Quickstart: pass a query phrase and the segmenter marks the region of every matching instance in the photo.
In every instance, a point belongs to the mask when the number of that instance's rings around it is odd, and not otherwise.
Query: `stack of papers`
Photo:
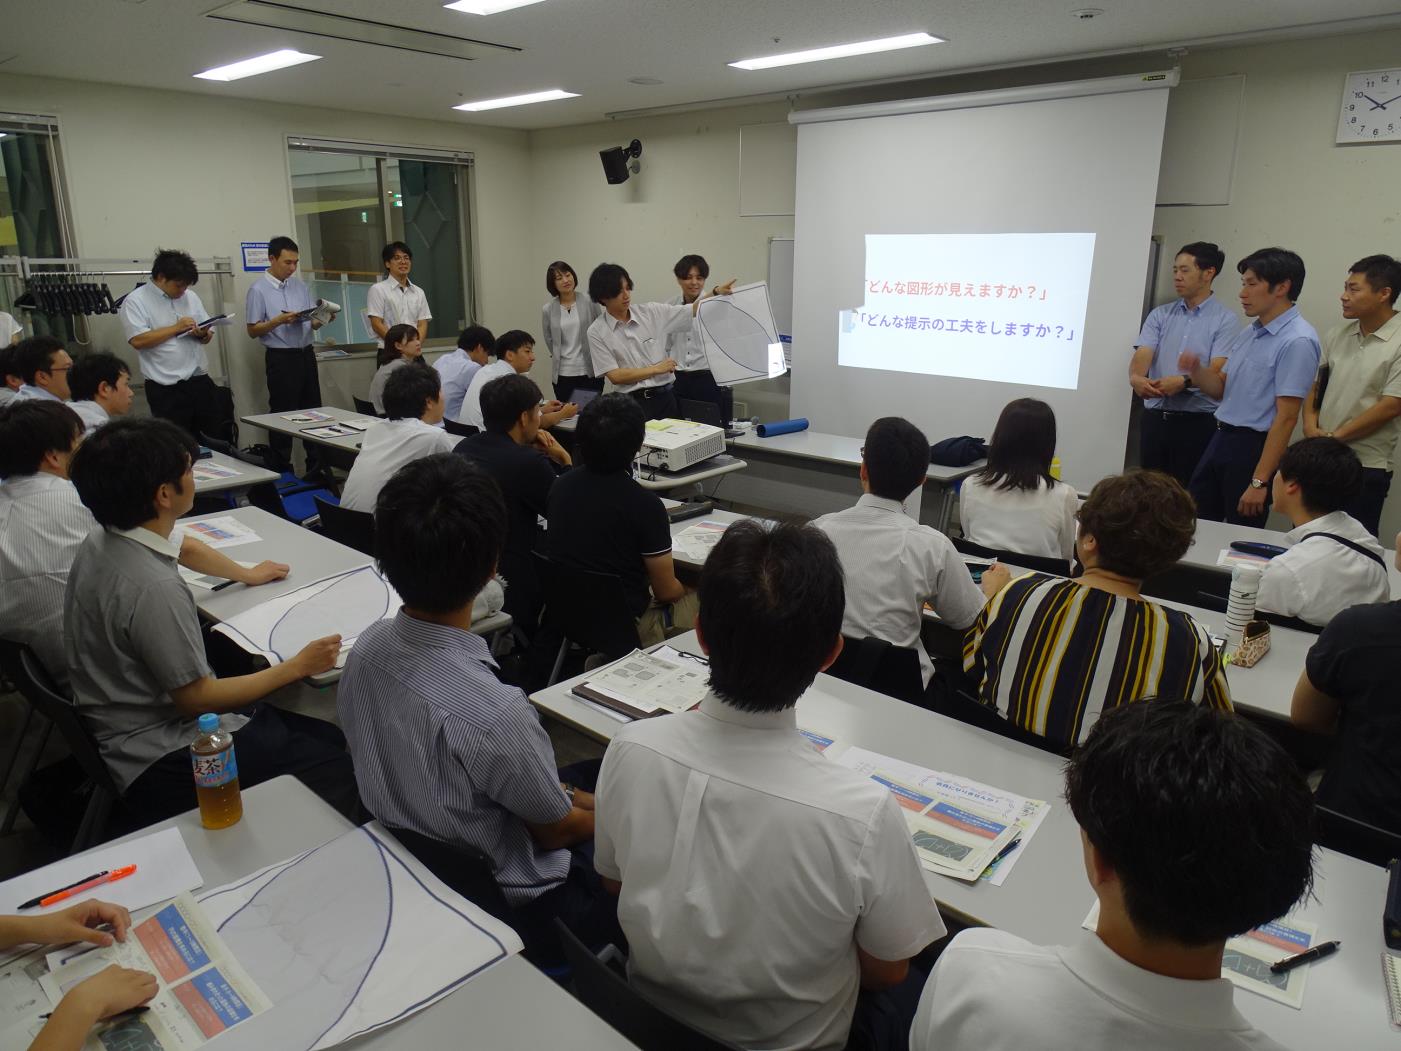
[[[1220,550],[1216,565],[1231,568],[1237,565],[1251,565],[1259,567],[1263,567],[1271,561],[1268,557],[1238,551],[1230,548]]]
[[[892,792],[903,811],[918,855],[926,869],[970,882],[982,879],[1001,886],[1050,809],[1050,805],[955,775],[938,772],[853,746],[836,758],[835,762],[872,778]]]
[[[244,545],[258,542],[262,539],[256,532],[231,515],[198,519],[182,519],[177,523],[176,534],[172,536],[172,542],[179,544],[178,534],[182,533],[202,541],[212,548],[218,549]]]
[[[673,538],[673,552],[685,557],[689,561],[704,563],[715,546],[723,536],[728,527],[727,523],[711,520],[704,520],[679,531]]]
[[[639,650],[599,671],[591,678],[574,686],[571,693],[628,719],[644,718],[689,710],[699,704],[708,691],[708,661],[664,645],[650,652]]]
[[[240,476],[240,472],[232,467],[205,461],[196,461],[192,468],[193,477],[196,483],[209,482],[229,478],[235,478]]]
[[[341,421],[331,424],[302,428],[300,433],[314,437],[325,438],[352,437],[366,431],[370,425],[349,421]]]
[[[320,423],[332,421],[334,416],[314,410],[302,410],[298,412],[282,415],[281,418],[291,423]]]

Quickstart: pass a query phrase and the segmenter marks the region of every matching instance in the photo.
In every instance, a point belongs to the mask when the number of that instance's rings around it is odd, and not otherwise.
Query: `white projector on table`
[[[638,461],[645,466],[675,472],[683,470],[725,452],[724,431],[719,427],[677,419],[665,419],[648,423]]]

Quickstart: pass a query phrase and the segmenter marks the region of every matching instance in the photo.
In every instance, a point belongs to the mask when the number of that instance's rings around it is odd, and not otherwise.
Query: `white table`
[[[750,517],[737,513],[713,508],[709,513],[671,524],[670,529],[673,538],[690,526],[705,522],[721,522],[728,526]],[[673,548],[673,561],[677,567],[697,572],[704,566],[704,560],[697,560]]]
[[[927,767],[964,776],[1033,798],[1051,801],[1052,808],[1004,885],[969,884],[926,871],[931,893],[945,911],[1005,930],[1041,944],[1067,944],[1080,937],[1079,927],[1095,897],[1085,877],[1078,827],[1063,800],[1062,761],[1051,754],[821,674],[812,688],[798,703],[798,724],[837,739],[834,750],[854,745]],[[1318,851],[1316,901],[1308,903],[1294,915],[1318,924],[1320,939],[1340,939],[1344,949],[1311,971],[1303,1010],[1297,1011],[1243,991],[1234,1000],[1243,1014],[1264,1031],[1294,1047],[1356,1047],[1395,1046],[1387,1021],[1380,966],[1383,943],[1379,920],[1386,889],[1386,870],[1325,850]],[[623,724],[572,696],[568,690],[586,674],[538,692],[531,699],[539,708],[601,740],[609,740]],[[668,641],[682,650],[698,652],[694,632]]]
[[[762,507],[814,516],[850,507],[860,494],[859,472],[863,439],[808,430],[761,439],[753,430],[731,440],[730,445],[752,459],[751,473],[735,498]],[[985,466],[985,460],[957,468],[930,464],[925,477],[938,488],[938,499],[926,515],[922,510],[922,490],[917,490],[906,500],[906,513],[947,533],[954,500],[954,484]]]
[[[1286,547],[1290,546],[1283,532],[1199,519],[1193,544],[1181,560],[1184,564],[1217,570],[1228,575],[1231,569],[1216,565],[1221,550],[1228,548],[1233,541],[1250,541]],[[1395,563],[1394,551],[1386,541],[1382,541],[1382,548],[1387,549],[1386,560],[1393,599],[1401,599],[1401,574]]]
[[[393,1049],[397,1051],[437,1051],[442,1048],[468,1046],[499,1051],[538,1051],[542,1048],[568,1048],[578,1051],[622,1051],[635,1047],[519,956],[512,956],[485,970],[435,1005],[354,1042],[355,1049]],[[213,831],[203,829],[196,809],[133,834],[129,839],[165,828],[178,827],[209,890],[325,843],[354,827],[292,776],[283,776],[243,791],[243,820],[228,829]],[[275,1005],[274,1010],[297,1010],[294,1003]]]
[[[195,489],[196,495],[206,495],[223,492],[237,493],[259,484],[278,481],[279,473],[234,458],[213,450],[210,456],[198,460],[195,465],[208,464],[230,471],[236,472],[233,476],[208,479],[196,479]]]
[[[247,415],[240,417],[241,422],[274,433],[286,435],[327,447],[351,453],[358,453],[363,440],[363,433],[335,438],[323,438],[304,433],[307,429],[326,426],[334,422],[348,422],[363,426],[369,426],[384,422],[375,417],[331,406],[322,406],[312,410],[299,410],[303,412],[315,412],[330,416],[332,420],[312,423],[294,422],[284,419],[288,415],[297,415],[298,412]]]
[[[748,466],[746,461],[724,454],[720,454],[691,467],[678,472],[671,472],[638,464],[636,468],[636,479],[642,488],[654,491],[669,491],[742,470]]]

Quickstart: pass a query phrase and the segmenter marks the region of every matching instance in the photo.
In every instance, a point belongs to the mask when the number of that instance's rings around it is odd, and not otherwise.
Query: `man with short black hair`
[[[73,399],[70,406],[84,422],[85,433],[90,434],[115,416],[122,416],[129,412],[134,396],[129,382],[130,372],[126,363],[110,352],[96,351],[82,355],[74,364],[69,374],[69,388]]]
[[[383,346],[384,337],[391,328],[399,324],[415,326],[421,339],[426,338],[429,321],[432,315],[423,289],[409,280],[413,258],[412,250],[403,241],[392,241],[382,248],[382,264],[386,272],[383,277],[372,286],[367,294],[367,316],[379,346]]]
[[[535,362],[534,337],[522,330],[509,330],[497,338],[494,350],[497,361],[476,370],[465,392],[457,419],[461,423],[482,430],[484,425],[480,401],[483,388],[494,379],[517,374],[527,375]],[[548,428],[565,419],[571,418],[577,414],[577,406],[553,400],[542,405],[541,427]]]
[[[256,703],[282,687],[333,668],[340,648],[339,635],[316,640],[282,663],[248,675],[217,679],[208,666],[194,597],[175,568],[182,549],[173,537],[178,519],[190,511],[195,496],[192,469],[199,448],[186,432],[167,420],[130,418],[111,422],[82,442],[71,461],[72,483],[102,529],[93,531],[80,546],[69,574],[64,603],[64,643],[76,707],[87,724],[128,809],[144,825],[192,808],[197,803],[189,756],[199,714],[223,713],[223,729],[236,731],[239,781],[244,789],[282,774],[294,774],[348,817],[358,812],[353,773],[342,735],[334,724]]]
[[[488,643],[470,630],[474,598],[493,576],[508,516],[494,480],[458,456],[435,455],[408,463],[383,487],[375,508],[376,557],[383,572],[404,602],[399,614],[368,627],[356,641],[338,688],[337,710],[347,733],[366,805],[385,825],[484,853],[531,956],[549,942],[551,920],[557,916],[590,945],[616,935],[615,906],[585,862],[568,849],[593,839],[594,821],[592,785],[562,784],[550,740],[522,691],[499,681]]]
[[[644,438],[646,420],[639,402],[615,392],[593,400],[581,412],[575,434],[576,444],[583,466],[556,480],[549,497],[547,543],[550,559],[573,568],[619,576],[629,612],[637,621],[639,637],[645,646],[660,642],[667,636],[690,629],[695,619],[698,597],[675,577],[669,518],[658,496],[643,489],[631,476],[631,467]]]
[[[697,636],[709,660],[710,693],[696,711],[645,720],[620,728],[609,745],[599,779],[595,866],[619,897],[619,919],[629,943],[629,980],[642,994],[702,1031],[747,1048],[902,1047],[922,977],[908,962],[946,932],[914,854],[908,828],[892,795],[872,780],[828,762],[801,737],[796,718],[797,699],[842,651],[843,574],[831,541],[813,527],[744,522],[732,525],[709,556],[702,579]]]
[[[465,395],[477,371],[486,365],[496,341],[490,330],[479,324],[464,328],[458,337],[456,349],[439,357],[433,364],[442,379],[442,388],[445,406],[444,418],[455,421],[459,419]]]
[[[676,417],[678,409],[672,375],[679,365],[665,353],[667,337],[690,327],[702,297],[688,306],[657,303],[633,304],[631,297],[633,285],[627,270],[618,264],[604,263],[596,267],[589,278],[589,296],[605,310],[591,323],[587,335],[595,371],[642,405],[647,420]],[[709,295],[731,294],[734,282],[713,288]]]
[[[173,421],[195,438],[201,434],[228,441],[233,431],[227,405],[227,392],[216,385],[208,373],[208,363],[204,347],[213,337],[213,327],[201,324],[211,318],[193,287],[199,280],[199,271],[192,257],[183,251],[160,249],[153,262],[150,282],[137,287],[125,297],[119,312],[126,340],[138,353],[147,402],[153,415]]]
[[[1081,830],[1086,875],[1099,902],[1097,929],[1068,946],[1040,947],[1004,931],[977,927],[960,932],[943,951],[925,988],[910,1036],[910,1051],[976,1047],[985,1051],[1078,1051],[1089,1048],[1132,1048],[1136,1051],[1283,1051],[1283,1046],[1252,1027],[1233,1005],[1233,985],[1221,975],[1226,940],[1284,915],[1311,889],[1314,806],[1311,793],[1293,760],[1270,737],[1239,716],[1177,701],[1150,701],[1105,712],[1073,756],[1066,773],[1066,799]]]
[[[903,418],[888,417],[876,420],[868,430],[862,452],[860,478],[864,494],[852,508],[822,516],[813,523],[834,541],[845,573],[846,603],[842,633],[853,638],[875,637],[918,653],[924,686],[928,686],[934,667],[920,640],[924,605],[928,602],[944,622],[957,631],[971,626],[986,600],[952,543],[942,533],[909,517],[903,503],[924,484],[929,464],[929,441],[919,429]]]
[[[1245,315],[1254,319],[1232,342],[1223,370],[1212,369],[1197,349],[1187,348],[1179,356],[1179,369],[1209,397],[1222,399],[1215,415],[1217,429],[1192,476],[1189,488],[1197,506],[1198,518],[1261,527],[1267,518],[1270,481],[1291,438],[1302,404],[1317,371],[1320,349],[1317,333],[1299,312],[1296,303],[1304,285],[1305,265],[1296,253],[1280,248],[1265,248],[1246,256],[1236,265],[1241,277],[1240,299]]]
[[[1266,563],[1260,580],[1257,606],[1261,609],[1302,619],[1313,625],[1325,625],[1339,612],[1357,604],[1384,602],[1392,598],[1385,551],[1365,527],[1343,509],[1362,487],[1362,467],[1355,452],[1336,438],[1316,437],[1301,440],[1286,450],[1273,481],[1273,505],[1295,526],[1284,537],[1290,549]]]
[[[541,393],[537,385],[524,374],[499,377],[483,386],[480,405],[485,427],[479,434],[463,439],[453,450],[491,475],[500,487],[507,506],[508,524],[500,561],[500,573],[508,581],[504,608],[528,635],[534,631],[543,598],[534,559],[541,532],[538,523],[548,512],[548,499],[558,472],[568,469],[572,462],[570,454],[541,427]]]
[[[68,669],[63,646],[64,588],[79,547],[99,527],[68,478],[69,461],[83,436],[83,422],[70,407],[51,400],[30,400],[0,411],[0,527],[0,637],[30,646],[59,685],[68,683]],[[269,561],[248,568],[193,538],[185,535],[178,554],[181,564],[201,574],[218,576],[253,586],[285,577],[289,567]]]
[[[1401,339],[1395,338],[1401,327],[1394,305],[1401,290],[1401,263],[1387,255],[1370,255],[1351,265],[1340,300],[1346,323],[1327,334],[1317,376],[1303,407],[1305,437],[1333,437],[1345,442],[1360,458],[1364,477],[1358,493],[1345,508],[1374,536],[1378,535],[1381,512],[1390,488],[1396,443],[1401,436]]]
[[[1174,258],[1172,274],[1176,299],[1153,309],[1144,321],[1130,365],[1130,382],[1135,394],[1143,400],[1140,441],[1140,467],[1168,472],[1186,487],[1215,430],[1214,414],[1220,402],[1193,388],[1190,375],[1179,372],[1178,359],[1184,349],[1200,352],[1212,370],[1221,371],[1240,326],[1236,314],[1212,294],[1212,284],[1224,264],[1224,254],[1216,244],[1196,241],[1182,247]]]
[[[278,236],[267,242],[269,266],[263,276],[248,287],[245,304],[246,332],[265,346],[265,365],[270,411],[281,414],[323,405],[312,334],[321,327],[322,322],[304,317],[303,313],[314,308],[318,301],[296,273],[299,263],[299,247],[290,237]],[[271,431],[268,443],[283,460],[290,462],[293,439],[288,435]],[[319,447],[313,442],[304,442],[308,475],[319,470]]]
[[[372,513],[380,490],[404,464],[423,457],[452,450],[459,440],[439,426],[444,410],[440,379],[436,371],[421,360],[407,363],[390,374],[384,389],[384,404],[388,419],[369,427],[342,491],[340,506],[351,510]]]
[[[17,361],[17,344],[6,344],[0,347],[0,409],[16,400],[23,381]]]
[[[675,393],[678,400],[692,400],[714,404],[719,411],[722,422],[728,426],[733,416],[733,390],[715,383],[703,341],[694,325],[682,330],[672,332],[667,339],[667,355],[678,363],[675,374]],[[681,293],[668,302],[672,305],[689,305],[699,301],[710,273],[709,263],[699,254],[682,255],[672,269]]]
[[[73,363],[62,342],[54,337],[41,335],[27,338],[15,347],[15,361],[23,382],[17,393],[17,400],[46,400],[65,402],[70,399],[69,376]]]

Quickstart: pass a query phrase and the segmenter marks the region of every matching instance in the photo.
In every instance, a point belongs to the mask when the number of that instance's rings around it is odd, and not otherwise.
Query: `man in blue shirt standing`
[[[1200,518],[1263,528],[1269,509],[1271,479],[1287,446],[1318,367],[1321,350],[1316,330],[1300,315],[1296,305],[1306,275],[1303,260],[1294,252],[1275,247],[1258,250],[1237,263],[1242,277],[1240,300],[1245,314],[1255,319],[1232,343],[1225,370],[1220,373],[1203,364],[1197,351],[1183,350],[1178,365],[1206,395],[1222,399],[1216,414],[1216,431],[1189,484]]]
[[[318,407],[323,405],[311,335],[322,323],[302,317],[301,313],[317,305],[308,287],[296,274],[299,261],[299,248],[291,238],[279,235],[268,242],[269,269],[248,289],[245,307],[246,329],[249,336],[260,341],[265,346],[265,361],[270,411],[279,413]],[[291,461],[292,438],[288,435],[272,433],[269,440],[274,451],[285,461]],[[306,441],[306,473],[313,474],[319,467],[318,446]]]
[[[1140,466],[1169,473],[1186,487],[1216,429],[1214,415],[1219,403],[1193,387],[1190,377],[1177,370],[1179,356],[1185,349],[1199,352],[1214,371],[1221,371],[1239,326],[1235,313],[1212,294],[1212,284],[1224,262],[1224,254],[1214,243],[1196,242],[1184,246],[1175,257],[1172,271],[1174,290],[1179,298],[1154,308],[1144,321],[1130,365],[1130,385],[1144,403],[1140,432]]]

